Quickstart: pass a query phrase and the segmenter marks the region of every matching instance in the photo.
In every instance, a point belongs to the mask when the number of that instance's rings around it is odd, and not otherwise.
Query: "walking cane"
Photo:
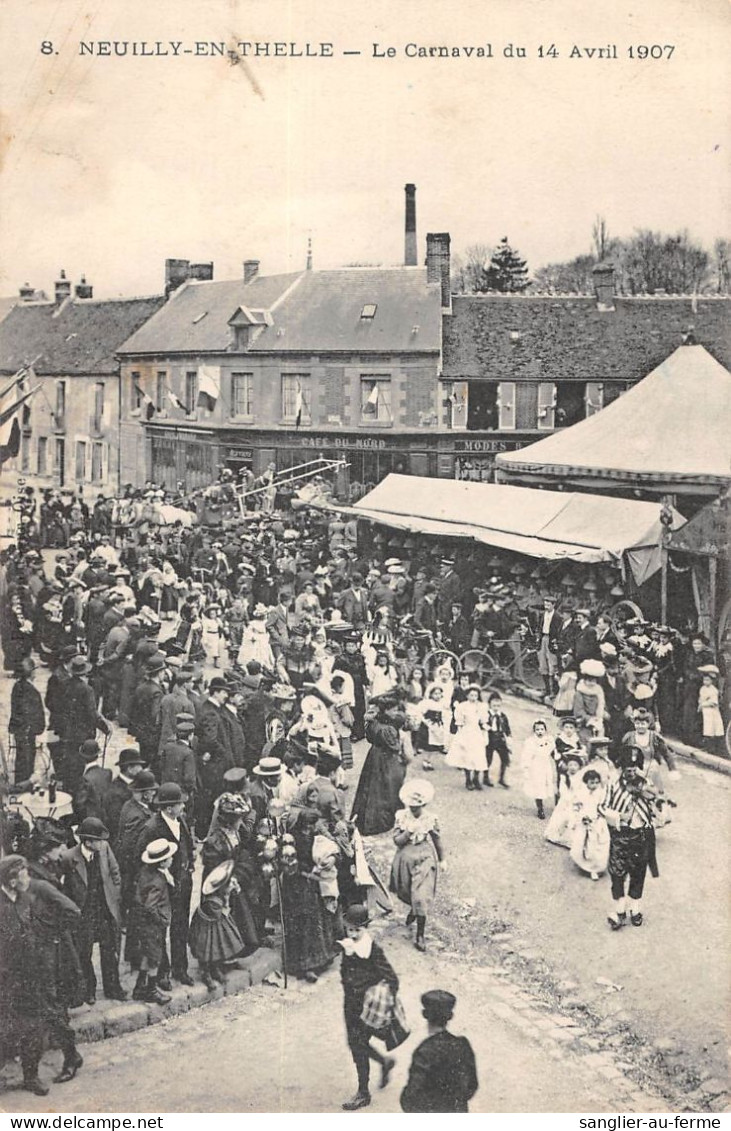
[[[286,934],[285,929],[281,880],[279,867],[277,867],[275,873],[275,880],[279,910],[279,914],[282,937],[282,961],[283,965],[284,989],[288,988]]]

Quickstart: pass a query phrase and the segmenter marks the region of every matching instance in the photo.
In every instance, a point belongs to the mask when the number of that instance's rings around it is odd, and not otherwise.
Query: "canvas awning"
[[[664,493],[715,493],[731,480],[731,374],[700,345],[682,345],[645,378],[601,411],[522,449],[497,455],[496,466],[499,482],[552,484],[559,481],[580,486],[616,487],[622,485]]]
[[[596,495],[571,493],[510,486],[416,477],[391,474],[350,509],[353,515],[405,531],[439,536],[468,538],[484,544],[548,560],[569,560],[587,563],[618,561],[627,553],[636,583],[641,584],[659,568],[661,539],[660,504]],[[673,529],[683,524],[683,516],[673,511]]]

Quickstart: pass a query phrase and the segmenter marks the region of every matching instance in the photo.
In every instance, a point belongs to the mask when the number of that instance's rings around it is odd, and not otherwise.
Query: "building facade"
[[[19,456],[3,465],[3,475],[21,475],[37,489],[52,487],[89,496],[116,494],[119,483],[120,415],[119,406],[120,384],[116,349],[162,305],[163,297],[101,301],[93,300],[92,288],[82,280],[72,298],[71,284],[63,274],[56,284],[55,301],[20,298],[0,324],[0,377],[4,387],[23,366],[33,367],[25,386],[40,386],[22,416]]]
[[[355,268],[260,277],[256,261],[246,261],[242,280],[221,282],[190,280],[175,290],[166,305],[122,346],[121,480],[138,486],[148,478],[171,488],[182,481],[189,491],[215,480],[220,467],[251,469],[257,476],[273,461],[280,471],[322,456],[347,460],[348,468],[338,485],[343,494],[356,497],[391,471],[419,474],[438,474],[432,442],[438,421],[443,286],[439,239],[435,240],[427,267]]]

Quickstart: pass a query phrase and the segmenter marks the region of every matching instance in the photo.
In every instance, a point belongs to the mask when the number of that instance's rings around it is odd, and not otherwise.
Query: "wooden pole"
[[[663,536],[663,544],[661,548],[661,609],[660,618],[661,624],[665,624],[667,620],[668,588],[668,550],[665,544],[665,539]]]
[[[709,560],[709,635],[716,652],[716,645],[720,645],[718,638],[718,627],[716,621],[717,587],[717,559],[715,555],[710,555]]]

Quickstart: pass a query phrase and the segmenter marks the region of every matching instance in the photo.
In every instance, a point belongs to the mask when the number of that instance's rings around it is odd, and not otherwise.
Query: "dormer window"
[[[362,309],[361,314],[361,320],[374,320],[377,310],[377,304],[365,304]]]

